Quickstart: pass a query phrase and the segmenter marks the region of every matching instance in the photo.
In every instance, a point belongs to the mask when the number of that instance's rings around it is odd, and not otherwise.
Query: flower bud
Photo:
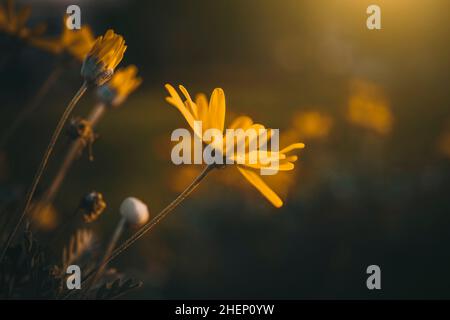
[[[126,48],[125,42],[122,36],[115,34],[112,30],[108,30],[104,36],[98,37],[83,62],[81,70],[81,74],[88,83],[89,84],[101,85],[108,81],[112,76],[115,69],[122,59]]]
[[[134,227],[140,227],[148,221],[149,217],[149,213],[147,205],[139,199],[132,197],[127,197],[122,203],[120,207],[120,211],[121,215],[125,218],[128,224]]]
[[[83,197],[80,204],[80,209],[83,213],[84,220],[88,223],[95,221],[103,212],[106,208],[106,202],[105,202],[102,194],[95,191],[93,191]]]

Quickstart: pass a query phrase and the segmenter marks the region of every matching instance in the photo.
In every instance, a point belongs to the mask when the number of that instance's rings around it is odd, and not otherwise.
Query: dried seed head
[[[102,194],[95,191],[93,191],[83,197],[80,204],[79,208],[83,213],[83,217],[86,223],[94,222],[103,212],[106,208],[106,202],[105,202]]]
[[[87,141],[96,139],[95,138],[95,137],[91,124],[86,120],[82,118],[75,118],[70,121],[70,122],[67,133],[68,133],[69,137],[73,139],[81,138]]]
[[[93,158],[92,151],[92,147],[94,142],[97,137],[94,131],[90,122],[82,118],[76,118],[71,120],[68,128],[67,133],[70,138],[74,140],[81,139],[82,145],[83,143],[83,148],[87,146],[89,147],[89,158],[92,162]]]
[[[122,203],[120,207],[120,211],[121,215],[125,218],[128,224],[134,227],[139,227],[143,225],[148,221],[149,217],[149,213],[147,205],[139,199],[132,197],[127,197]]]

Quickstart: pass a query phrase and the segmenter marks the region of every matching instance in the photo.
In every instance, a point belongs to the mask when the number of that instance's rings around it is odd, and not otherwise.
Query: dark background
[[[257,0],[179,1],[20,1],[34,5],[30,25],[46,20],[49,34],[59,34],[66,5],[78,3],[82,11],[82,23],[91,25],[97,36],[112,28],[124,37],[128,46],[123,65],[136,64],[145,82],[122,108],[109,112],[98,128],[99,139],[94,146],[95,161],[91,164],[84,155],[75,165],[66,180],[55,203],[60,217],[75,208],[81,196],[94,189],[104,193],[109,209],[92,227],[104,244],[119,219],[118,207],[124,198],[131,195],[146,200],[154,215],[175,197],[180,188],[189,184],[189,172],[170,163],[170,133],[185,123],[180,114],[165,102],[164,83],[184,84],[191,93],[210,92],[216,87],[224,88],[227,100],[227,124],[233,115],[246,114],[269,127],[290,130],[298,114],[311,110],[328,115],[334,121],[329,133],[317,139],[299,132],[299,139],[307,144],[293,174],[273,184],[283,189],[284,207],[276,210],[230,167],[215,173],[179,208],[114,263],[120,271],[144,281],[144,287],[126,297],[136,298],[450,298],[450,292],[450,215],[450,139],[444,140],[450,131],[449,48],[448,1],[376,1],[382,11],[382,30],[370,31],[366,28],[366,8],[375,1],[343,0],[339,1]],[[41,107],[24,125],[0,156],[0,188],[4,202],[9,197],[22,198],[63,107],[81,83],[78,66],[66,70]],[[0,125],[3,129],[33,96],[54,65],[55,57],[32,47],[24,47],[0,71]],[[380,104],[391,112],[393,120],[388,130],[381,132],[348,120],[347,110],[354,95],[362,96],[363,104]],[[365,269],[372,264],[380,265],[382,273],[382,291],[367,291]],[[68,143],[62,138],[39,190],[47,187]],[[77,108],[74,115],[85,115],[95,102],[95,96],[89,93]]]

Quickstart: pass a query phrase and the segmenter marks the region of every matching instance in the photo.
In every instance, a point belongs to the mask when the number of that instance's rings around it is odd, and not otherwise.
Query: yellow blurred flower
[[[97,85],[101,85],[110,79],[116,67],[122,60],[127,47],[122,36],[115,34],[113,30],[109,29],[104,36],[99,36],[85,58],[83,62],[81,73],[82,75],[88,83],[94,83]]]
[[[31,218],[35,226],[40,229],[47,231],[54,230],[58,223],[57,213],[55,209],[52,204],[46,203],[38,203],[32,212]]]
[[[98,88],[97,92],[100,99],[105,103],[112,106],[116,107],[123,103],[126,99],[133,91],[137,89],[142,82],[142,78],[138,77],[137,76],[138,69],[135,65],[131,65],[127,67],[120,69],[112,76],[111,80],[106,83]]]
[[[30,17],[31,13],[31,6],[25,6],[21,7],[18,11],[15,11],[15,5],[13,0],[6,0],[6,6],[0,5],[0,30],[8,34],[15,36],[22,39],[26,39],[32,36],[36,36],[40,35],[44,32],[46,28],[45,24],[39,24],[34,28],[30,28],[26,26],[26,24]]]
[[[447,131],[443,133],[438,140],[438,149],[440,152],[440,153],[449,158],[450,158],[450,131]]]
[[[94,35],[90,27],[86,25],[81,26],[81,29],[77,30],[78,29],[71,30],[66,27],[64,22],[63,24],[63,30],[61,36],[56,39],[49,39],[34,37],[30,41],[33,45],[43,50],[49,51],[54,54],[60,54],[67,53],[79,61],[83,61],[84,59],[91,49],[95,41]]]
[[[351,85],[351,94],[348,103],[347,117],[349,121],[355,124],[374,131],[377,133],[382,135],[389,134],[392,128],[394,119],[393,115],[390,109],[388,101],[380,87],[372,83],[361,80],[354,80]]]
[[[293,116],[293,128],[302,138],[311,139],[317,139],[324,138],[328,136],[333,124],[333,119],[329,116],[320,112],[316,111],[307,111],[298,113]]]
[[[298,157],[294,155],[288,155],[291,151],[304,148],[304,143],[294,143],[289,145],[278,152],[267,152],[264,157],[258,150],[248,151],[248,147],[252,142],[246,140],[245,155],[240,159],[245,160],[241,163],[237,163],[238,157],[237,153],[232,153],[230,159],[234,161],[234,165],[245,178],[268,200],[277,208],[281,207],[283,203],[279,196],[263,181],[258,173],[261,168],[270,169],[270,161],[267,159],[276,159],[279,163],[277,170],[282,171],[289,171],[294,169],[294,163]],[[224,133],[225,111],[225,95],[222,89],[218,88],[213,91],[209,103],[205,95],[198,95],[195,102],[191,99],[188,92],[183,86],[179,86],[186,100],[184,102],[176,91],[171,85],[167,84],[166,88],[170,95],[166,100],[180,111],[191,127],[196,135],[203,139],[199,132],[195,132],[194,121],[202,121],[204,130],[212,128],[220,130],[220,132]],[[235,119],[228,128],[231,129],[241,129],[245,131],[252,128],[261,134],[253,138],[259,141],[259,147],[270,141],[271,135],[259,130],[266,129],[262,124],[254,123],[252,119],[246,116],[242,116]],[[234,148],[234,144],[230,146],[224,146],[222,150],[215,150],[225,155],[230,155],[229,148]],[[257,152],[257,163],[251,163],[250,161],[252,152]]]

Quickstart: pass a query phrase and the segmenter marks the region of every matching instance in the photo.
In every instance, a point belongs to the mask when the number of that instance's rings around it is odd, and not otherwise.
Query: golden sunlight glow
[[[46,204],[38,203],[35,208],[32,212],[31,218],[34,224],[40,229],[48,231],[54,229],[58,224],[57,213],[55,209],[52,204]]]
[[[303,138],[307,138],[316,139],[323,138],[327,137],[332,127],[333,123],[333,119],[329,116],[320,112],[316,111],[307,111],[305,112],[299,112],[293,116],[293,125],[295,129],[299,134]]]
[[[450,131],[447,131],[443,133],[438,140],[438,149],[441,154],[448,158],[450,158]]]
[[[138,68],[134,65],[130,65],[125,68],[120,69],[115,73],[111,79],[106,85],[110,87],[117,94],[116,98],[118,102],[124,101],[133,91],[137,89],[142,82],[142,78],[137,77]]]
[[[30,40],[31,44],[43,50],[56,54],[61,54],[65,51],[79,61],[83,61],[84,59],[91,49],[95,41],[93,33],[90,27],[86,25],[83,25],[80,30],[70,30],[63,25],[63,31],[61,35],[58,39],[33,38]]]
[[[394,118],[389,106],[388,101],[384,94],[383,90],[378,86],[370,82],[362,80],[355,80],[351,82],[350,97],[348,101],[347,118],[351,123],[373,131],[382,135],[390,134],[393,124]]]

